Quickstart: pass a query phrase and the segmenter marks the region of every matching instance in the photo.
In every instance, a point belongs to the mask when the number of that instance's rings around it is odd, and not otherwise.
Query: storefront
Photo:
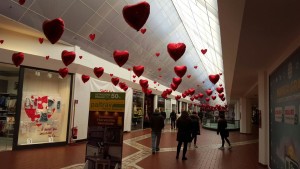
[[[149,128],[150,126],[149,120],[152,116],[152,114],[154,111],[154,95],[152,94],[150,95],[145,95],[144,104],[144,112],[145,116],[144,114],[143,128]]]
[[[141,91],[137,90],[133,90],[132,110],[132,117],[131,130],[136,130],[141,129],[143,128],[144,114],[144,93]]]

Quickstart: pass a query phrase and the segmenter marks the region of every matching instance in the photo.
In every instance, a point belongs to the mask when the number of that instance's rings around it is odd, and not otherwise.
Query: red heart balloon
[[[176,61],[184,54],[186,47],[184,43],[170,43],[167,45],[167,49],[169,54],[174,60],[175,61]]]
[[[19,53],[14,53],[12,56],[12,61],[17,68],[23,61],[24,59],[24,54],[21,52],[17,52]]]
[[[158,82],[155,81],[152,83],[156,84]]]
[[[113,54],[113,55],[115,62],[120,66],[118,67],[122,67],[127,61],[129,57],[129,55],[128,51],[124,50],[126,51],[123,51],[115,50]]]
[[[198,67],[199,66],[194,66],[194,69],[197,69]]]
[[[154,54],[158,57],[160,56],[160,53],[158,52]]]
[[[126,5],[123,9],[122,14],[123,12],[123,16],[128,25],[138,31],[143,27],[147,20],[149,16],[150,12],[150,5],[146,2],[145,1],[132,5]]]
[[[223,84],[219,84],[220,88],[222,85]]]
[[[204,95],[201,93],[198,94],[199,98],[202,98]]]
[[[193,95],[195,93],[195,89],[194,88],[190,88],[188,91],[189,95]]]
[[[22,5],[27,1],[25,0],[19,0],[19,4]]]
[[[104,68],[102,67],[95,67],[94,70],[94,74],[95,74],[97,78],[99,78],[103,75],[104,71]]]
[[[122,88],[124,89],[122,90],[127,91],[128,87],[127,85]]]
[[[220,77],[222,74],[223,73],[219,73]]]
[[[84,83],[86,83],[90,78],[90,76],[86,75],[82,75],[82,77],[81,78]]]
[[[208,102],[209,102],[210,98],[207,97],[205,100]]]
[[[113,78],[111,78],[111,82],[116,86],[119,82],[119,78],[117,77]]]
[[[187,78],[190,78],[191,76],[192,75],[187,75]]]
[[[124,82],[119,82],[119,86],[122,90],[126,85],[126,83]]]
[[[163,68],[158,68],[158,71],[161,71],[162,69]]]
[[[148,80],[140,79],[139,83],[142,88],[147,88],[148,86]]]
[[[223,101],[225,101],[225,97],[224,97],[220,99]]]
[[[71,51],[64,50],[61,55],[62,60],[65,65],[66,66],[70,65],[75,59],[76,55],[75,52]]]
[[[217,87],[216,89],[218,93],[222,93],[224,89],[223,87]]]
[[[168,88],[169,89],[166,89],[167,94],[170,95],[172,93],[172,89]]]
[[[161,95],[162,97],[166,99],[167,97],[168,92],[166,91],[164,91]]]
[[[211,96],[214,101],[216,98],[216,96]]]
[[[95,37],[95,34],[90,34],[89,37],[91,41],[94,41]]]
[[[61,37],[64,31],[64,21],[60,18],[59,18],[52,20],[48,20],[44,21],[43,26],[43,31],[47,39],[53,44],[55,44]]]
[[[161,74],[160,76],[159,74],[159,78],[162,78]]]
[[[134,75],[131,77],[136,78],[136,75]]]
[[[207,49],[202,49],[201,52],[203,54],[205,54],[207,51]]]
[[[44,57],[46,58],[47,61],[49,58],[49,56]]]
[[[112,77],[114,75],[112,74],[108,74]]]
[[[214,84],[216,84],[219,80],[220,77],[219,74],[214,74],[216,75],[209,75],[209,80]]]
[[[147,89],[146,93],[147,95],[151,95],[152,94],[152,90],[151,89]]]
[[[174,97],[176,98],[174,99],[178,100],[182,97],[179,95],[178,95]]]
[[[143,35],[145,33],[147,29],[145,28],[141,29],[140,30],[140,31]]]
[[[128,71],[131,71],[131,68],[127,68]]]
[[[187,95],[184,93],[182,93],[182,97],[185,98]]]
[[[133,82],[136,82],[136,80],[133,80]]]
[[[221,99],[225,96],[223,95],[225,94],[221,93],[217,95],[219,96],[219,98]]]
[[[182,78],[185,74],[187,70],[187,67],[183,65],[184,66],[176,66],[175,65],[174,70],[177,76]]]
[[[206,93],[209,97],[212,93],[212,90],[211,89],[207,89],[206,92]]]
[[[194,101],[194,98],[192,97],[189,99],[192,101]]]
[[[173,83],[177,85],[178,87],[182,81],[182,79],[178,77],[174,77],[172,81],[173,81]]]
[[[178,87],[176,84],[172,83],[171,84],[170,86],[173,91],[175,91]]]
[[[143,74],[144,70],[144,66],[140,65],[138,66],[133,66],[133,72],[139,77]]]
[[[0,43],[3,44],[4,42],[4,40],[0,40]]]
[[[68,68],[60,68],[59,71],[59,75],[63,78],[67,76],[68,74]]]
[[[38,39],[40,44],[42,44],[44,40],[44,38],[40,38]]]

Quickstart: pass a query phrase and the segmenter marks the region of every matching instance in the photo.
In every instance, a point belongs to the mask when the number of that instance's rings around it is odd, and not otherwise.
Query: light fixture
[[[36,70],[35,73],[36,76],[40,76],[40,71]]]
[[[52,73],[48,72],[48,75],[47,73],[48,78],[52,78]]]

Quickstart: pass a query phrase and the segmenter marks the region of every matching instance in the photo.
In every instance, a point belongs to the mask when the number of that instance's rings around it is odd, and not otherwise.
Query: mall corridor
[[[170,126],[166,126],[163,132],[161,140],[160,152],[159,152],[152,156],[151,149],[151,140],[150,129],[136,131],[124,134],[122,168],[125,169],[138,169],[142,168],[147,169],[153,168],[158,169],[167,169],[172,168],[185,169],[264,169],[258,163],[258,136],[256,130],[254,130],[253,134],[240,134],[239,131],[234,131],[230,132],[230,140],[232,143],[232,150],[219,150],[220,144],[220,136],[217,135],[215,131],[201,129],[201,134],[198,138],[198,148],[194,148],[192,144],[187,153],[188,161],[176,160],[175,158],[177,142],[176,141],[176,131],[170,129]],[[0,168],[11,169],[58,169],[62,168],[67,169],[82,169],[84,164],[85,148],[85,143],[76,143],[78,144],[59,147],[37,149],[14,151],[0,152],[0,164],[5,164]]]

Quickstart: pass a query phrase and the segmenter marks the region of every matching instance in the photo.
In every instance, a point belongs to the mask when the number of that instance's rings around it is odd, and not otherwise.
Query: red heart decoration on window
[[[55,44],[61,37],[64,31],[64,21],[60,18],[59,18],[52,20],[48,20],[44,21],[43,26],[43,31],[47,39],[53,44]]]
[[[211,96],[214,101],[216,98],[216,96]]]
[[[199,66],[194,66],[194,69],[197,69],[198,67]]]
[[[185,98],[187,95],[184,93],[182,93],[182,97]]]
[[[126,5],[123,9],[122,14],[123,12],[123,16],[128,25],[138,31],[143,27],[147,20],[149,16],[150,12],[150,5],[146,2],[145,1],[132,5]]]
[[[216,75],[209,75],[209,80],[214,84],[216,84],[219,80],[220,77],[219,74],[214,74]]]
[[[113,54],[113,55],[115,62],[120,66],[118,67],[122,67],[127,61],[129,57],[129,55],[128,51],[124,50],[126,51],[115,50]]]
[[[178,87],[182,81],[182,79],[178,77],[174,77],[172,81],[173,81],[173,83],[177,85]]]
[[[111,78],[111,82],[116,86],[119,82],[119,78],[117,77],[113,78]]]
[[[75,59],[76,55],[75,52],[71,51],[64,50],[61,55],[62,60],[65,65],[66,66],[70,65]]]
[[[24,59],[24,53],[20,52],[16,53],[15,52],[12,56],[12,61],[17,68],[23,61]]]
[[[208,102],[209,102],[210,98],[207,97],[205,100]]]
[[[142,88],[147,88],[148,86],[148,80],[141,79],[140,78],[139,83]]]
[[[44,38],[40,38],[38,39],[40,44],[42,44],[44,40]]]
[[[46,58],[47,61],[49,58],[49,56],[44,57]]]
[[[204,54],[207,52],[207,49],[201,49],[201,53]]]
[[[192,97],[189,99],[192,101],[194,101],[194,98]]]
[[[89,37],[91,41],[94,41],[95,37],[95,34],[90,34]]]
[[[145,28],[141,29],[140,30],[140,31],[143,35],[145,33],[147,29]]]
[[[4,42],[4,40],[0,40],[0,43],[3,44]]]
[[[112,74],[108,74],[112,77],[114,75]]]
[[[188,91],[189,95],[193,95],[195,93],[195,89],[194,88],[190,88]]]
[[[143,74],[144,70],[144,66],[140,65],[138,66],[133,66],[133,72],[139,77]]]
[[[95,67],[93,71],[94,71],[94,75],[95,74],[97,78],[99,78],[103,75],[104,71],[104,68],[102,67]]]
[[[174,70],[177,76],[182,78],[185,74],[187,70],[187,67],[183,65],[184,66],[176,66],[175,65]]]
[[[167,94],[170,95],[172,93],[172,89],[168,88],[169,89],[166,89]]]
[[[184,43],[170,43],[167,45],[167,49],[169,54],[174,60],[175,61],[176,61],[184,54],[186,47]]]
[[[191,76],[192,75],[187,75],[187,78],[190,78]]]
[[[173,91],[175,91],[178,87],[179,86],[173,83],[172,82],[170,86]]]
[[[158,57],[160,56],[160,53],[159,54],[158,52],[154,54]]]
[[[162,69],[163,68],[158,68],[158,71],[161,71]]]
[[[22,5],[27,1],[25,0],[19,0],[19,4]]]
[[[222,93],[224,89],[223,87],[217,87],[216,89],[218,93]]]
[[[221,99],[225,96],[223,95],[225,94],[221,93],[217,95],[219,96],[219,98]]]
[[[212,93],[212,90],[211,89],[207,89],[206,92],[206,93],[209,97]]]
[[[68,68],[60,68],[59,71],[59,75],[63,78],[67,76],[68,74]]]
[[[120,82],[119,85],[119,86],[122,90],[126,85],[126,83],[124,82]]]
[[[82,56],[79,56],[79,59],[82,59]]]
[[[199,98],[203,98],[204,95],[201,93],[199,93],[198,96]]]
[[[176,98],[174,99],[178,100],[182,97],[179,95],[178,95],[174,97]]]
[[[82,77],[81,78],[84,83],[86,83],[90,78],[90,76],[86,75],[82,75]]]

